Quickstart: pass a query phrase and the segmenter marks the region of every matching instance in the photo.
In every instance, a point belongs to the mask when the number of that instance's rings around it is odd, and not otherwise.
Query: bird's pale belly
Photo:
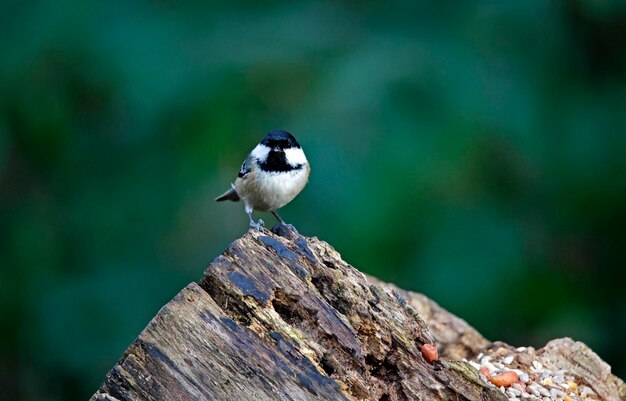
[[[302,190],[307,182],[309,174],[309,166],[307,165],[301,169],[289,172],[277,173],[269,173],[264,171],[258,170],[253,173],[249,180],[243,180],[236,186],[236,190],[244,202],[256,210],[261,211],[272,211],[281,208],[295,198]]]

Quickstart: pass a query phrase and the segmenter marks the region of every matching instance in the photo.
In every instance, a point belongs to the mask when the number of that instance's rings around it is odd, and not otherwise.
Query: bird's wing
[[[243,163],[238,174],[238,178],[243,178],[252,171],[253,156],[248,156]]]
[[[232,188],[227,191],[223,194],[215,199],[218,202],[226,200],[239,201],[240,197],[235,188],[237,183],[241,182],[241,180],[245,180],[246,178],[252,170],[252,165],[254,161],[253,156],[248,156],[244,161],[242,165],[238,174],[238,177],[234,184],[230,184]]]

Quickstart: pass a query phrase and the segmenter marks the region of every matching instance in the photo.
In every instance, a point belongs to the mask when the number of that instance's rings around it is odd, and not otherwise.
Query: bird
[[[294,226],[286,224],[276,211],[292,201],[303,189],[307,184],[310,173],[310,165],[300,145],[292,134],[283,130],[275,130],[268,133],[263,139],[251,152],[242,164],[237,177],[230,189],[215,199],[218,202],[229,200],[234,201],[243,201],[249,220],[250,227],[262,231],[265,223],[260,219],[256,223],[252,216],[253,211],[271,212],[280,224],[286,225],[295,230]]]

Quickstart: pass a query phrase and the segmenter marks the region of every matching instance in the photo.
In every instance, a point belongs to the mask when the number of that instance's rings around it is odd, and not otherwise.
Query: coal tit
[[[237,201],[242,200],[250,220],[250,226],[256,229],[263,230],[264,221],[260,220],[256,223],[251,216],[254,210],[265,212],[269,211],[283,224],[285,223],[275,211],[294,199],[302,190],[307,183],[310,171],[310,166],[300,145],[290,133],[282,130],[277,130],[271,132],[256,146],[245,160],[242,165],[237,178],[231,189],[215,199],[219,202],[224,200]]]

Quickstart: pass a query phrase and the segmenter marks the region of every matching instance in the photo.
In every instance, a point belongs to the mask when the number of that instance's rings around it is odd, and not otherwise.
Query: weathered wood
[[[328,244],[315,238],[306,238],[281,229],[282,236],[266,232],[251,231],[235,242],[207,268],[199,284],[191,283],[162,309],[127,350],[121,360],[108,374],[104,383],[91,400],[218,400],[223,401],[266,400],[508,400],[501,391],[486,382],[470,364],[461,360],[491,349],[492,345],[466,323],[422,295],[404,291],[364,275],[342,260],[339,254]],[[598,380],[611,379],[614,385],[606,388],[606,400],[618,400],[612,397],[624,385],[607,371],[596,356],[571,362],[588,363]],[[420,347],[427,343],[436,343],[443,358],[430,365],[420,353]]]
[[[393,284],[383,282],[373,277],[369,276],[367,278],[369,282],[391,291],[395,292],[406,299],[407,303],[425,320],[436,342],[441,355],[453,360],[470,359],[491,344],[481,334],[462,319],[450,313],[435,302],[422,294],[408,291],[399,288]]]

